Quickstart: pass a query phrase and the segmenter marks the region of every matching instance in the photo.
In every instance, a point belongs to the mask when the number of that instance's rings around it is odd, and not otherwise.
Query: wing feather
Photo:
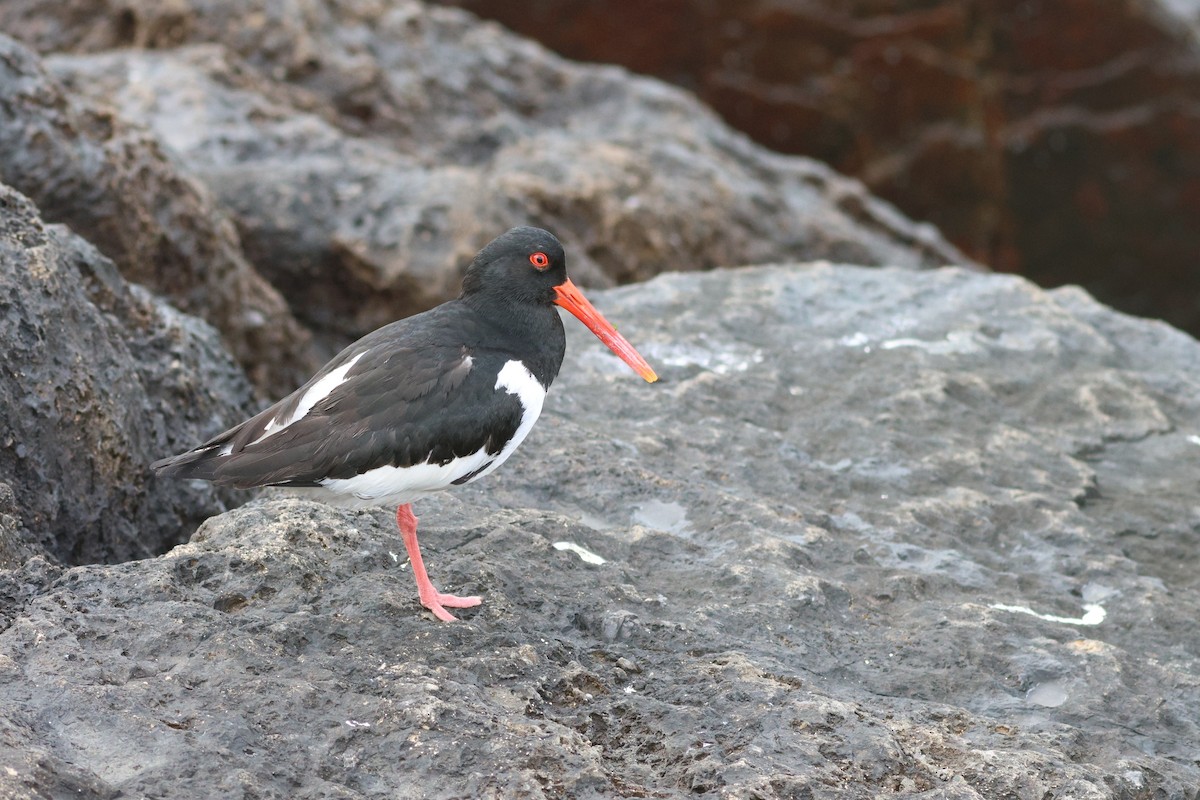
[[[348,347],[297,390],[255,416],[187,452],[151,464],[159,474],[207,480],[241,488],[268,485],[313,485],[324,477],[349,477],[382,463],[405,467],[431,459],[439,463],[479,450],[480,443],[472,440],[471,431],[494,430],[502,444],[521,421],[520,403],[498,395],[481,373],[476,354],[452,332],[463,330],[467,308],[452,303],[383,327]],[[487,441],[488,451],[500,449],[495,442]]]

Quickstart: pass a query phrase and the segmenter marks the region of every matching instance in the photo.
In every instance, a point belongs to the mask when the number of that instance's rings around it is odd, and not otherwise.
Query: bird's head
[[[641,355],[592,305],[567,276],[565,252],[561,243],[552,233],[535,227],[516,227],[501,235],[488,244],[478,253],[469,266],[463,281],[462,297],[471,301],[504,305],[561,306],[587,326],[598,338],[648,382],[657,381],[657,375]]]

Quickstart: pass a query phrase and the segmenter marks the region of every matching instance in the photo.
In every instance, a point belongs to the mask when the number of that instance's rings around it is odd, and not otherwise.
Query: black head
[[[614,352],[650,383],[658,379],[652,368],[583,295],[566,276],[565,256],[561,243],[547,231],[531,227],[517,227],[498,237],[482,249],[469,266],[463,282],[461,300],[475,309],[481,316],[504,320],[503,328],[532,330],[544,337],[553,336],[558,345],[550,378],[556,373],[566,347],[561,320],[550,306],[558,305],[580,320]]]
[[[493,240],[478,253],[469,266],[463,281],[462,298],[468,300],[485,299],[489,302],[501,302],[550,306],[556,301],[555,287],[567,281],[564,249],[557,238],[545,230],[532,227],[516,227]]]

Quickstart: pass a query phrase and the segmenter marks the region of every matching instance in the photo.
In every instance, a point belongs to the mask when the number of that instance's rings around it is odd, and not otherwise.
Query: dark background
[[[771,149],[814,157],[862,180],[874,191],[917,219],[930,221],[969,255],[996,270],[1023,274],[1044,287],[1076,282],[1116,309],[1165,320],[1194,334],[1200,333],[1200,63],[1195,14],[1188,16],[1186,3],[1096,0],[872,2],[868,0],[749,0],[739,3],[698,0],[448,0],[538,40],[570,59],[616,63],[690,88],[733,125]]]

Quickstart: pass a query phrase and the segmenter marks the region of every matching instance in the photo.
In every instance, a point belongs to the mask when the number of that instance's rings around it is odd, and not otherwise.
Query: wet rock
[[[155,2],[83,5],[16,3],[0,20],[45,52],[88,52],[54,57],[55,73],[95,102],[114,102],[121,115],[148,125],[228,207],[254,260],[316,329],[344,339],[457,294],[461,265],[497,232],[520,223],[550,228],[567,243],[574,272],[584,286],[640,280],[665,270],[691,270],[785,259],[820,258],[917,267],[964,261],[931,227],[914,224],[866,193],[861,185],[809,160],[771,154],[731,131],[686,93],[615,69],[574,64],[462,12],[409,2],[383,4],[341,3],[304,6],[265,0],[164,6]]]
[[[953,270],[918,272],[811,264],[668,276],[596,296],[597,304],[659,368],[663,382],[645,386],[578,326],[569,326],[568,360],[529,442],[487,482],[418,502],[428,566],[441,589],[485,596],[457,625],[439,624],[420,611],[389,509],[350,513],[272,494],[208,521],[190,543],[152,560],[47,573],[36,565],[2,574],[0,595],[23,598],[0,638],[0,702],[9,720],[0,788],[48,780],[133,796],[444,797],[878,797],[880,792],[937,797],[1190,797],[1199,781],[1200,577],[1190,568],[1200,528],[1194,501],[1200,344],[1166,326],[1117,315],[1076,290],[1042,291],[1019,279]]]
[[[0,34],[0,179],[36,201],[46,221],[65,223],[115,261],[125,278],[170,297],[176,306],[205,319],[220,330],[225,342],[265,394],[290,391],[315,365],[308,351],[309,335],[294,321],[280,294],[255,271],[242,253],[236,232],[209,192],[186,173],[152,133],[117,116],[103,103],[92,104],[65,89],[45,71],[37,55],[6,36]]]
[[[215,330],[122,279],[113,263],[64,227],[43,224],[30,200],[8,187],[0,186],[0,339],[5,345],[0,365],[0,549],[0,566],[11,566],[38,552],[69,562],[116,561],[151,556],[184,539],[202,519],[225,508],[235,495],[205,487],[153,482],[145,465],[153,458],[194,443],[220,430],[252,406],[246,379],[222,347]]]
[[[973,257],[999,270],[1018,271],[1043,285],[1081,283],[1104,302],[1200,333],[1200,279],[1194,265],[1200,248],[1200,166],[1196,159],[1200,125],[1191,100],[1200,88],[1195,1],[1049,2],[876,4],[821,0],[783,3],[766,0],[726,3],[661,0],[651,5],[635,0],[445,0],[505,25],[574,59],[614,63],[676,83],[694,92],[734,127],[774,150],[808,155],[851,175],[916,219],[927,219]]]

